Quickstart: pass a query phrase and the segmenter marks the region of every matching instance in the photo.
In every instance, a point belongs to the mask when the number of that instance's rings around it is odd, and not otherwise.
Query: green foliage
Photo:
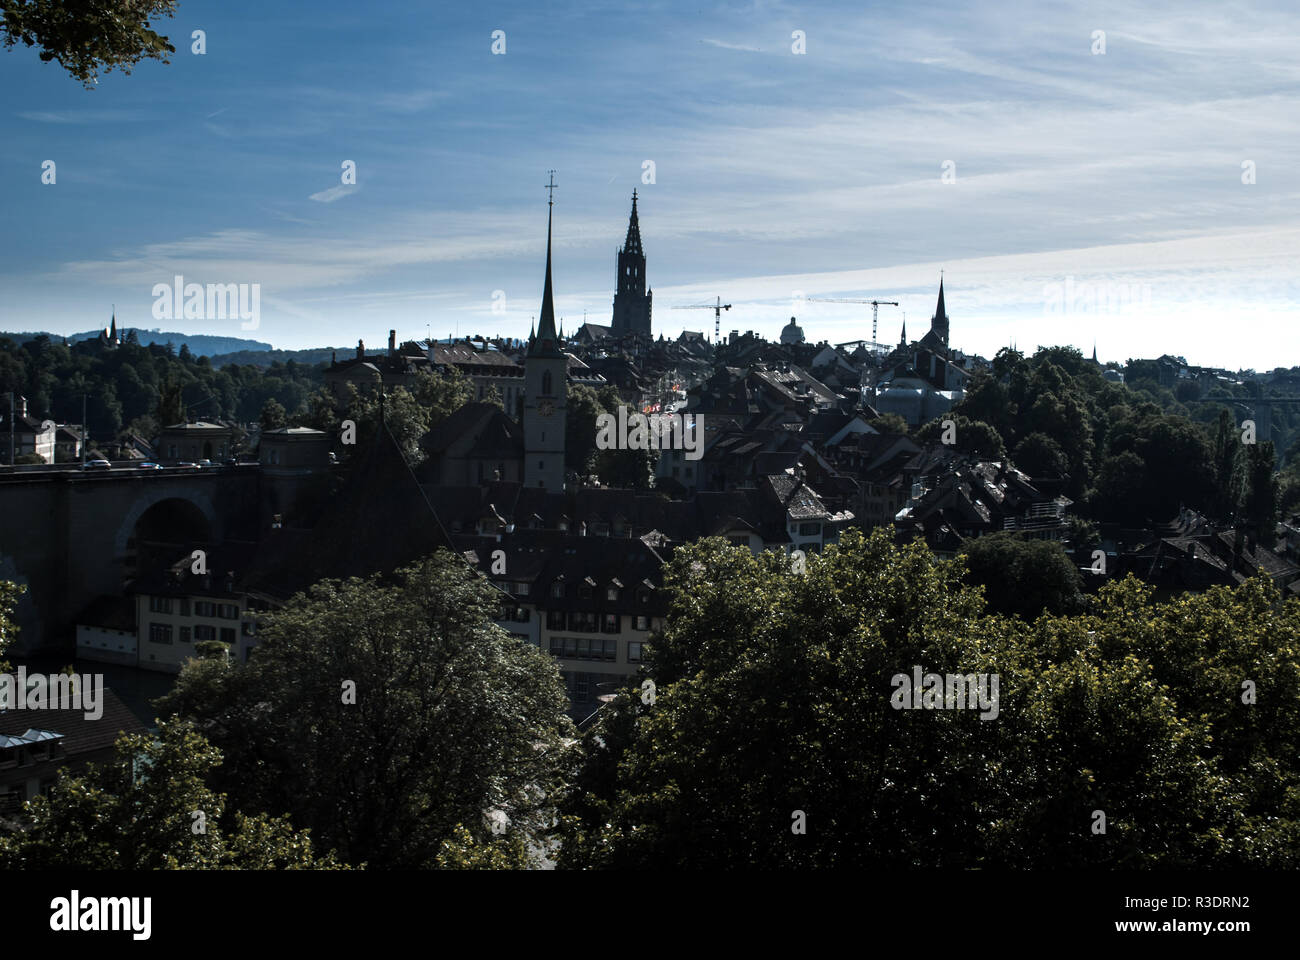
[[[491,622],[499,613],[500,594],[454,556],[443,551],[396,574],[393,580],[323,581],[273,615],[261,631],[258,652],[247,666],[212,660],[188,662],[172,692],[157,703],[161,714],[193,717],[226,754],[220,781],[243,810],[285,811],[348,862],[383,867],[422,867],[497,858],[508,847],[492,835],[483,817],[490,808],[505,811],[512,831],[531,844],[549,829],[548,807],[566,769],[566,739],[572,735],[565,694],[553,660],[535,647],[516,640]],[[473,845],[457,831],[466,826],[473,832]]]
[[[146,57],[168,63],[167,55],[176,51],[167,39],[150,28],[150,19],[173,16],[176,6],[175,0],[82,0],[73,4],[62,0],[1,0],[0,7],[4,17],[0,24],[6,48],[20,43],[41,48],[39,58],[45,62],[55,60],[87,89],[94,89],[100,71],[109,72],[116,67],[129,74],[133,65]]]
[[[945,432],[943,421],[952,420],[955,430],[955,449],[963,453],[974,454],[992,460],[1000,460],[1006,458],[1006,449],[1002,438],[994,427],[985,422],[972,420],[960,414],[942,415],[918,428],[914,438],[919,443],[939,443]]]
[[[967,565],[966,583],[982,586],[990,609],[995,612],[1033,620],[1043,613],[1060,614],[1080,612],[1084,604],[1082,577],[1060,544],[1053,541],[1029,539],[1012,532],[999,532],[968,541],[961,550]]]
[[[83,776],[61,776],[49,794],[29,801],[19,831],[0,836],[0,869],[338,869],[334,855],[317,856],[308,831],[296,832],[286,819],[231,813],[226,820],[226,797],[207,788],[206,778],[221,762],[221,753],[186,722],[160,723],[158,737],[125,734],[117,741],[115,758],[103,766],[92,766]]]
[[[562,866],[630,868],[1242,868],[1296,869],[1300,855],[1300,600],[1283,598],[1265,578],[1161,605],[1132,577],[1103,587],[1094,614],[1023,621],[988,615],[977,591],[961,583],[962,562],[937,559],[920,544],[896,546],[881,532],[868,539],[851,530],[797,574],[775,553],[758,557],[711,539],[678,549],[665,574],[672,595],[668,627],[652,641],[644,673],[657,684],[653,704],[629,691],[606,709],[583,741],[584,761],[563,812]],[[998,717],[984,721],[976,710],[895,710],[890,704],[894,673],[910,674],[914,665],[935,673],[987,673],[999,676]],[[791,832],[794,810],[807,817],[806,835]],[[1093,832],[1095,810],[1106,814],[1106,833]],[[1247,679],[1256,686],[1256,703],[1242,702]]]
[[[287,410],[298,410],[322,384],[323,369],[295,363],[274,363],[267,367],[227,365],[218,369],[202,362],[184,364],[169,347],[156,344],[144,346],[127,341],[115,349],[104,349],[93,339],[66,346],[41,336],[20,344],[0,336],[0,392],[13,391],[28,398],[31,415],[63,422],[81,423],[83,393],[87,396],[86,412],[92,437],[115,438],[124,426],[153,442],[159,428],[186,421],[189,405],[209,420],[257,421],[267,398],[274,398]]]
[[[907,435],[910,429],[906,420],[901,416],[895,413],[884,413],[870,421],[870,425],[880,433],[892,435]]]
[[[259,423],[263,431],[269,431],[285,427],[287,423],[287,416],[284,406],[278,401],[273,398],[268,398],[264,404],[259,415]]]
[[[8,672],[11,668],[3,658],[4,651],[15,641],[19,628],[13,619],[14,609],[20,597],[27,589],[26,585],[21,585],[0,579],[0,673]]]
[[[357,425],[359,436],[371,436],[383,424],[392,435],[409,463],[414,466],[426,457],[419,441],[430,429],[472,398],[473,392],[472,381],[454,368],[448,376],[435,371],[420,371],[411,389],[398,386],[385,391],[382,400],[378,391],[358,392],[353,385],[348,384],[349,396],[340,419],[352,419]],[[351,454],[356,447],[345,447],[343,452]]]
[[[1017,466],[1032,478],[1062,477],[1068,475],[1070,467],[1068,458],[1058,443],[1045,433],[1035,432],[1022,439],[1012,455],[1012,460]]]

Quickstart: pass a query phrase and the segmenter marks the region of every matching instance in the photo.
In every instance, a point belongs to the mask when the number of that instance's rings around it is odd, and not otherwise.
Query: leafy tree
[[[607,707],[583,739],[583,762],[563,811],[562,866],[747,868],[804,867],[1087,868],[1300,867],[1300,668],[1300,600],[1283,598],[1266,578],[1161,605],[1133,577],[1103,586],[1095,613],[1024,621],[988,615],[977,591],[961,583],[963,560],[938,560],[920,543],[896,546],[886,534],[849,531],[797,574],[775,551],[759,556],[712,539],[679,548],[664,572],[671,607],[665,630],[651,639],[644,671],[655,696],[632,688]],[[982,720],[978,710],[895,710],[896,675],[935,671],[998,676],[998,717]],[[1097,810],[1106,814],[1107,833],[1093,833]],[[802,812],[807,832],[792,831]]]
[[[906,420],[901,416],[895,413],[884,413],[870,421],[870,425],[882,434],[897,435],[907,435],[910,429]]]
[[[160,385],[158,403],[155,414],[156,420],[161,427],[167,427],[186,422],[186,411],[182,396],[182,388],[180,383],[169,378]]]
[[[510,845],[498,841],[485,818],[490,810],[501,810],[528,850],[539,844],[551,821],[547,811],[567,765],[565,741],[572,733],[565,694],[552,658],[495,627],[501,594],[458,559],[443,551],[384,580],[322,581],[269,618],[255,657],[245,666],[212,659],[187,663],[173,691],[158,704],[162,714],[192,716],[227,755],[221,781],[244,810],[286,811],[348,862],[383,867],[429,867],[443,858],[475,860],[461,831],[504,856]]]
[[[21,595],[26,591],[27,586],[0,579],[0,673],[7,673],[11,667],[3,658],[3,654],[16,638],[19,628],[12,618],[15,607]]]
[[[1006,458],[1006,449],[1001,436],[987,423],[971,420],[960,414],[949,414],[932,420],[918,429],[913,438],[919,443],[940,443],[945,432],[944,420],[952,420],[955,430],[955,449],[963,453],[978,455],[993,460]]]
[[[221,754],[187,723],[160,723],[158,737],[124,734],[117,742],[115,759],[80,776],[61,776],[48,796],[38,796],[29,803],[19,831],[0,837],[0,869],[338,869],[334,855],[317,856],[308,831],[296,832],[286,819],[228,813],[226,797],[209,789],[205,779],[221,763]]]
[[[1025,437],[1017,446],[1012,455],[1013,462],[1031,477],[1063,477],[1070,471],[1068,458],[1058,443],[1045,433],[1035,432]]]
[[[1261,443],[1239,445],[1233,477],[1235,499],[1242,517],[1251,524],[1257,535],[1270,541],[1280,505],[1280,489],[1276,469],[1276,458],[1273,442],[1266,441]]]
[[[287,416],[285,408],[279,401],[272,398],[264,402],[259,418],[259,422],[263,431],[279,429],[287,425]]]
[[[1044,613],[1059,614],[1078,612],[1083,608],[1082,577],[1059,543],[1052,541],[1030,539],[1008,532],[999,532],[968,541],[962,549],[967,565],[966,582],[983,586],[990,610],[1031,620]]]
[[[65,0],[0,0],[1,26],[6,48],[21,42],[27,47],[40,46],[40,59],[45,62],[55,60],[89,90],[97,84],[99,71],[110,72],[115,66],[128,75],[133,65],[146,57],[168,63],[167,55],[176,51],[166,38],[150,28],[150,19],[173,15],[176,5],[175,0],[82,0],[76,3]]]

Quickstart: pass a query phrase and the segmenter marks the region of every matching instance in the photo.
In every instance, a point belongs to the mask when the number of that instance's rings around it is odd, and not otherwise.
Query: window
[[[592,599],[592,589],[590,585],[584,585],[579,586],[579,595],[581,599]]]
[[[194,627],[194,636],[196,642],[216,640],[216,627],[208,625],[198,625]]]
[[[551,372],[548,370],[543,372],[541,394],[544,396],[549,396],[552,392],[552,377]]]
[[[606,599],[609,601],[617,601],[619,598],[619,592],[617,587],[611,586],[606,589]]]
[[[629,642],[628,645],[627,659],[629,663],[637,663],[641,662],[642,656],[642,642]]]
[[[559,599],[564,597],[564,583],[556,581],[551,588],[551,597]]]
[[[179,626],[179,641],[183,643],[187,643],[191,642],[191,628],[188,626]]]
[[[620,616],[616,613],[607,613],[602,615],[602,632],[609,633],[618,633],[620,629]]]
[[[191,616],[191,602],[189,598],[181,598],[179,601],[179,611],[181,616],[187,617]]]
[[[236,641],[236,631],[232,628],[222,628],[220,632],[222,642],[233,646]]]
[[[553,610],[547,612],[547,630],[563,630],[566,626],[566,616],[564,611],[559,611]]]
[[[150,596],[150,611],[161,613],[170,614],[172,609],[171,597]]]
[[[801,523],[799,526],[799,535],[804,536],[818,535],[821,531],[821,523]]]
[[[161,644],[172,644],[172,626],[168,624],[150,623],[150,629],[149,638],[151,642]]]
[[[633,618],[634,624],[634,629],[640,631],[648,631],[649,627],[648,617],[642,616],[636,616]]]
[[[219,604],[218,616],[223,619],[238,619],[240,615],[239,606],[232,604]]]
[[[194,606],[194,615],[200,617],[217,617],[217,604],[209,601],[195,601]]]
[[[572,612],[569,617],[569,629],[584,632],[588,632],[592,633],[599,632],[600,627],[597,613],[591,612]]]
[[[614,661],[617,656],[617,642],[613,638],[591,637],[552,637],[549,646],[552,655],[569,659]]]
[[[530,585],[526,582],[512,583],[512,592],[517,596],[529,596]]]

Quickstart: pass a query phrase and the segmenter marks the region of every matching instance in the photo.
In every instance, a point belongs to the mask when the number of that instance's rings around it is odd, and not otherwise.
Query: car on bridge
[[[174,466],[178,468],[193,469],[198,469],[198,465],[196,463],[185,461],[179,461]]]
[[[155,470],[162,469],[158,463],[145,461],[137,464],[137,469],[146,470]]]
[[[82,471],[103,470],[109,470],[113,467],[108,460],[100,459],[93,459],[83,463],[81,467]]]

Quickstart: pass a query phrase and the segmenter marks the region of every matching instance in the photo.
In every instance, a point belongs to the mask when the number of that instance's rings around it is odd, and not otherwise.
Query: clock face
[[[544,417],[550,417],[554,411],[554,405],[552,401],[548,399],[544,399],[539,402],[538,407],[539,414]]]

